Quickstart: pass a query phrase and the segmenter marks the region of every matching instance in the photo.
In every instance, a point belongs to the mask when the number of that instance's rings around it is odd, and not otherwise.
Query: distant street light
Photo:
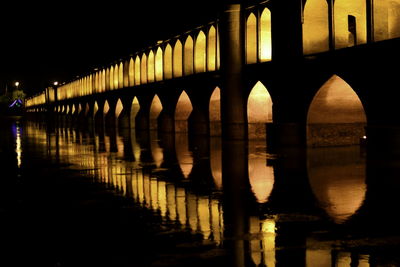
[[[18,82],[19,81],[15,82],[16,89],[18,90],[18,87],[20,83]]]
[[[59,85],[58,84],[58,82],[56,81],[52,84],[55,86]]]

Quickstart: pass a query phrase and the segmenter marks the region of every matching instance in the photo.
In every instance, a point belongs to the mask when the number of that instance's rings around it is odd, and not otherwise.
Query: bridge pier
[[[123,109],[121,113],[118,118],[118,127],[122,129],[128,129],[132,126],[130,124],[131,118],[131,112],[132,106],[133,96],[125,96],[121,98]]]

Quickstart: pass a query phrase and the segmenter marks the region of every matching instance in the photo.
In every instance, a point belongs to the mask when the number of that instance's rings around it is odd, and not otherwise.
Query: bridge
[[[244,139],[264,139],[279,146],[303,145],[314,146],[324,146],[358,144],[366,138],[372,148],[399,153],[400,147],[400,125],[398,103],[399,95],[397,87],[399,83],[396,65],[400,58],[400,0],[298,0],[290,1],[268,0],[246,2],[234,1],[224,5],[219,17],[209,23],[157,43],[106,67],[89,72],[74,80],[47,88],[41,93],[26,100],[26,107],[30,114],[53,114],[97,125],[116,125],[121,128],[134,128],[138,130],[157,130],[163,132],[184,132],[201,135],[222,136],[227,140]]]

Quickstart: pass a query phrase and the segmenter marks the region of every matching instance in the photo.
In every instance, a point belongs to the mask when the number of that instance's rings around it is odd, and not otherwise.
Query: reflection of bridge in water
[[[227,139],[264,139],[268,133],[268,140],[277,145],[298,145],[325,146],[357,143],[366,135],[372,148],[397,150],[397,138],[399,134],[397,110],[398,93],[393,89],[397,82],[397,71],[392,64],[399,61],[398,46],[400,31],[400,0],[388,1],[358,0],[349,2],[345,0],[328,1],[320,0],[294,1],[290,4],[272,0],[268,1],[255,1],[251,4],[226,4],[216,20],[170,39],[161,41],[116,63],[91,71],[72,81],[67,82],[55,88],[47,88],[45,92],[27,100],[26,105],[31,112],[55,114],[81,120],[87,123],[118,125],[122,128],[135,128],[141,130],[157,129],[162,132],[187,132],[204,135],[222,135]]]
[[[318,261],[323,266],[372,266],[382,260],[374,247],[381,242],[387,242],[379,234],[396,234],[397,220],[389,214],[388,202],[396,200],[395,194],[385,197],[384,184],[380,185],[378,190],[373,189],[377,180],[372,167],[366,168],[365,156],[358,147],[318,148],[308,150],[307,159],[302,150],[288,150],[281,154],[273,155],[265,153],[265,145],[261,142],[234,142],[222,149],[220,138],[192,139],[191,143],[183,142],[170,133],[157,138],[152,134],[125,132],[121,135],[113,129],[107,133],[90,131],[69,127],[45,128],[36,123],[29,123],[23,132],[36,145],[45,145],[50,159],[67,163],[95,181],[103,184],[160,216],[165,223],[195,233],[201,234],[205,242],[232,251],[235,266],[261,266],[291,266],[300,262],[302,266],[313,266]],[[393,193],[399,185],[395,180],[396,167],[392,167],[392,177],[386,176],[385,184],[389,184]],[[359,235],[349,239],[347,228],[360,230]],[[386,211],[393,223],[388,224],[382,221],[382,211]],[[227,171],[236,175],[228,182],[222,182],[220,177],[225,177]],[[226,151],[235,161],[223,162]],[[363,239],[371,234],[372,243]],[[230,165],[228,170],[222,166]],[[382,226],[389,227],[382,231]]]

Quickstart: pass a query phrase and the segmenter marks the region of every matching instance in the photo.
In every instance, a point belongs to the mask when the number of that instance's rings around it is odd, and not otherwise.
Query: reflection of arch
[[[132,102],[131,112],[130,116],[131,120],[131,128],[135,128],[136,116],[140,109],[140,105],[138,101],[137,97],[134,97],[133,101]]]
[[[366,117],[363,106],[357,95],[347,83],[339,77],[334,75],[321,87],[314,97],[310,105],[307,118],[307,144],[313,146],[324,146],[341,145],[358,144],[361,137],[365,135],[364,128],[366,124]]]
[[[183,57],[182,42],[181,44],[180,40],[177,40],[174,47],[173,54],[173,76],[176,77],[181,77],[183,73],[183,66],[182,68]]]
[[[123,109],[123,105],[121,99],[118,99],[117,104],[116,102],[115,113],[115,117],[118,118],[121,113]]]
[[[336,0],[334,6],[334,14],[335,36],[335,48],[341,48],[366,43],[366,1],[362,0],[355,0],[351,1],[345,0]]]
[[[216,51],[217,49],[216,36],[216,31],[214,26],[211,26],[208,33],[207,46],[207,57],[208,55],[207,61],[207,65],[208,71],[212,71],[216,70],[216,59],[217,55]]]
[[[178,100],[175,111],[175,132],[188,132],[188,119],[192,111],[192,105],[189,97],[185,91],[182,91],[182,92]]]
[[[165,47],[164,58],[164,75],[165,79],[171,79],[172,77],[172,48],[170,44],[167,44],[166,49]]]
[[[162,104],[157,94],[153,98],[150,109],[150,130],[158,129],[157,128],[157,119],[162,110]]]
[[[155,61],[155,77],[156,81],[161,81],[163,78],[163,53],[161,47],[158,47],[157,52],[156,50]]]
[[[321,206],[336,223],[342,223],[349,219],[361,206],[365,198],[366,190],[366,166],[365,160],[360,155],[360,148],[357,146],[343,146],[337,147],[311,148],[307,150],[307,162],[309,182],[313,192]]]
[[[222,188],[222,149],[221,138],[211,138],[210,141],[210,165],[214,182],[216,189],[221,190]]]
[[[321,52],[329,50],[329,33],[328,10],[328,5],[326,0],[307,0],[304,10],[303,37],[303,50],[304,54],[308,54]]]
[[[246,24],[246,63],[249,64],[256,63],[257,61],[257,27],[256,25],[257,21],[256,16],[252,13],[248,16]]]
[[[188,178],[189,174],[190,174],[193,167],[193,158],[192,154],[189,150],[188,135],[183,133],[176,133],[175,136],[175,148],[178,161],[180,167],[183,174],[185,178]]]
[[[253,88],[248,98],[247,105],[248,127],[248,139],[265,139],[266,135],[266,123],[272,123],[272,100],[270,95],[265,86],[261,82],[257,82]]]
[[[206,68],[206,37],[203,31],[200,31],[197,36],[195,46],[194,54],[194,58],[195,72],[197,73],[201,72],[205,72]]]
[[[213,92],[210,99],[209,107],[210,135],[211,136],[221,136],[221,121],[220,102],[221,102],[220,97],[220,91],[219,87],[216,87]]]
[[[261,15],[260,24],[260,61],[262,62],[271,60],[272,56],[272,48],[271,27],[271,13],[269,9],[265,8],[262,13]]]
[[[270,195],[272,191],[274,183],[274,171],[272,166],[267,165],[265,153],[257,154],[256,148],[263,146],[253,141],[249,143],[248,162],[248,170],[249,180],[251,187],[253,193],[256,198],[257,202],[262,203],[267,202]]]
[[[186,39],[184,46],[184,75],[189,75],[193,74],[193,40],[191,36],[189,35]]]
[[[399,37],[400,37],[400,0],[382,0],[374,2],[374,40],[377,41]]]

